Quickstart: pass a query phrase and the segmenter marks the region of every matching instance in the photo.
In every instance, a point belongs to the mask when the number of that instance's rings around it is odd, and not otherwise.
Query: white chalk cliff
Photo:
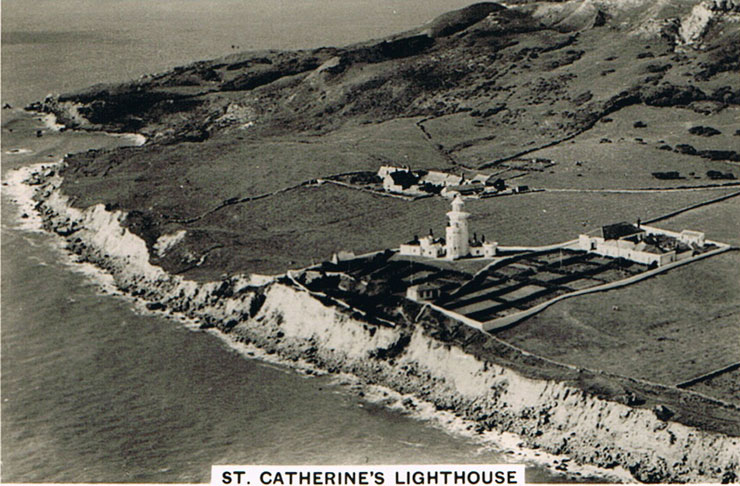
[[[308,293],[278,279],[238,276],[218,282],[199,283],[175,276],[150,263],[146,243],[123,226],[126,214],[97,205],[83,210],[72,207],[58,188],[60,179],[47,170],[45,183],[38,185],[39,210],[47,228],[65,236],[72,251],[109,272],[122,290],[230,333],[236,340],[252,343],[287,360],[305,360],[324,370],[350,373],[367,382],[386,386],[403,393],[408,393],[499,430],[518,434],[527,445],[603,467],[629,470],[637,480],[718,482],[723,478],[737,481],[740,470],[740,439],[659,419],[653,411],[599,398],[567,383],[528,378],[517,372],[468,354],[458,345],[433,338],[423,325],[400,328],[368,324],[345,310],[323,303]],[[161,251],[177,243],[180,234],[162,240]]]

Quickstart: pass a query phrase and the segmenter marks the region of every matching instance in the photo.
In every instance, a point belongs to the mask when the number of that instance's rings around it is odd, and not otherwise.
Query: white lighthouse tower
[[[463,211],[464,202],[458,193],[452,202],[452,210],[447,213],[448,220],[448,224],[446,228],[446,255],[448,259],[457,259],[469,255],[470,251],[469,244],[468,218],[470,214]]]

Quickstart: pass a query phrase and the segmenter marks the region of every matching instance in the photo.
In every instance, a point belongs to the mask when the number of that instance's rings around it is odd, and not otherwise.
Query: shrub
[[[679,153],[690,155],[696,155],[697,153],[696,149],[692,146],[688,144],[679,144],[675,146],[675,151]]]
[[[654,177],[661,180],[671,180],[682,179],[682,177],[678,171],[668,171],[666,172],[653,172],[652,175]]]
[[[715,180],[735,180],[736,176],[731,172],[724,173],[720,171],[714,170],[709,170],[706,174],[710,179]]]
[[[721,132],[713,127],[701,126],[694,126],[688,130],[690,134],[702,136],[709,137],[721,134]]]

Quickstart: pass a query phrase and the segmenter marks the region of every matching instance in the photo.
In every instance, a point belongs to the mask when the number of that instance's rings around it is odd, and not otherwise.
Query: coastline
[[[12,194],[23,201],[22,209],[36,206],[41,215],[30,217],[27,226],[39,225],[65,238],[71,252],[110,275],[114,285],[126,296],[160,307],[173,317],[188,320],[188,326],[205,327],[243,353],[311,373],[325,372],[346,374],[363,383],[391,390],[399,395],[394,404],[406,402],[413,394],[419,418],[428,419],[434,414],[458,414],[454,428],[468,430],[475,422],[482,425],[476,436],[494,435],[494,442],[516,444],[534,459],[537,450],[572,457],[577,461],[607,468],[599,471],[616,480],[717,481],[740,462],[740,439],[657,419],[652,412],[591,396],[576,388],[556,381],[532,380],[502,366],[481,361],[453,344],[438,342],[419,326],[405,338],[409,341],[394,358],[377,358],[377,350],[391,350],[400,341],[398,332],[391,328],[370,326],[344,310],[329,307],[275,277],[234,276],[218,282],[196,283],[167,273],[151,264],[145,243],[122,226],[125,214],[107,211],[101,205],[83,210],[73,208],[58,188],[62,180],[57,174],[58,165],[41,164],[16,172],[8,181],[18,190]],[[36,185],[18,187],[27,176],[35,177]],[[29,199],[35,195],[38,205]]]
[[[41,117],[44,127],[50,131],[57,132],[69,130],[72,131],[81,131],[83,132],[90,131],[107,135],[115,138],[119,138],[130,141],[132,146],[143,146],[147,141],[147,137],[139,133],[112,132],[96,129],[90,129],[89,127],[69,128],[64,124],[60,123],[56,114],[33,110],[23,109],[25,113]]]
[[[34,208],[37,204],[33,199],[35,192],[34,187],[24,182],[33,175],[43,173],[63,161],[40,163],[7,172],[8,178],[4,189],[14,205],[19,229],[28,232],[43,233],[55,237],[51,247],[59,254],[60,262],[70,271],[84,275],[97,289],[98,295],[115,297],[124,301],[141,315],[161,316],[177,322],[192,332],[206,332],[220,341],[230,350],[247,359],[253,359],[287,373],[297,373],[307,377],[330,376],[327,372],[302,359],[292,360],[282,358],[274,353],[269,353],[253,344],[247,344],[215,328],[202,329],[198,320],[170,310],[161,311],[148,309],[146,300],[123,292],[117,287],[111,274],[90,262],[82,261],[65,247],[66,240],[60,235],[43,230],[43,220]],[[524,463],[546,468],[554,475],[579,480],[594,478],[600,481],[629,482],[631,476],[625,471],[610,471],[587,465],[575,465],[567,458],[524,447],[514,434],[491,431],[480,433],[475,431],[475,421],[461,419],[448,411],[439,411],[432,403],[417,399],[412,394],[401,394],[380,385],[365,384],[355,376],[344,373],[332,375],[331,382],[351,395],[359,397],[366,406],[376,406],[392,410],[431,425],[452,435],[470,440],[479,447],[479,454],[485,454],[489,451],[506,455],[510,462]]]

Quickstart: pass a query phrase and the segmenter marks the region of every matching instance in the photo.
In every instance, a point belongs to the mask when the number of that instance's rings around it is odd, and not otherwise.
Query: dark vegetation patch
[[[722,132],[712,127],[704,126],[694,126],[688,129],[690,134],[697,135],[707,137],[711,137],[716,135],[720,135]]]
[[[733,161],[740,161],[740,154],[733,150],[713,150],[709,149],[705,150],[698,150],[689,144],[676,144],[675,151],[682,154],[698,156],[708,159],[722,161],[720,160]]]
[[[663,64],[659,63],[651,63],[644,67],[644,71],[648,73],[664,73],[672,68],[672,64],[668,63]]]
[[[579,60],[584,55],[585,51],[579,50],[569,49],[555,59],[546,63],[545,68],[549,70],[553,70],[561,67],[569,65]]]
[[[592,99],[593,95],[591,91],[584,91],[578,95],[572,100],[575,105],[579,106],[586,103]]]
[[[712,46],[704,60],[699,65],[700,69],[694,77],[698,80],[705,81],[710,79],[721,73],[730,72],[736,72],[740,70],[740,32],[735,31],[731,33],[726,37]]]
[[[677,144],[675,148],[675,151],[679,153],[690,155],[697,155],[697,151],[692,145],[686,144]]]
[[[709,170],[706,174],[709,179],[716,180],[735,180],[736,176],[731,172],[723,172],[715,170]]]
[[[665,172],[653,172],[652,174],[656,179],[665,180],[673,180],[686,179],[682,177],[678,171],[667,171]]]

